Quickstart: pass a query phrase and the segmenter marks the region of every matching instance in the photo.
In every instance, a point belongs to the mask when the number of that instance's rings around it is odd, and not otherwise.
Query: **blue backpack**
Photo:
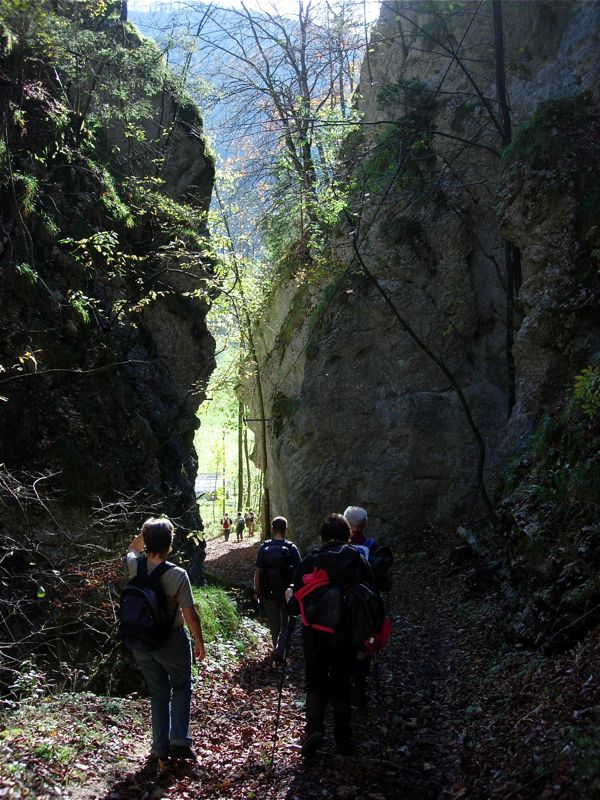
[[[166,561],[156,566],[152,573],[148,574],[146,557],[137,560],[137,574],[128,581],[121,592],[119,614],[119,635],[128,649],[149,652],[157,649],[165,643],[171,631],[177,607],[171,615],[168,611],[164,592],[160,584],[160,577],[174,565]]]

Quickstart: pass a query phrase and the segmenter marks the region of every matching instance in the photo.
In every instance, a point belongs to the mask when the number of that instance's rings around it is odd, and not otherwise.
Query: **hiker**
[[[334,735],[337,752],[343,754],[353,753],[351,721],[351,679],[359,647],[348,632],[327,631],[326,619],[320,620],[319,629],[306,625],[304,617],[302,632],[307,684],[305,737],[302,747],[302,756],[307,757],[313,756],[322,746],[324,733],[324,723],[327,701],[331,701],[334,717]],[[295,574],[293,589],[294,595],[309,582],[310,578],[321,571],[331,582],[343,587],[362,583],[373,585],[373,577],[370,567],[359,551],[347,543],[351,532],[347,520],[341,514],[330,514],[320,527],[320,536],[323,544],[304,558]],[[300,610],[297,598],[287,591],[288,607],[293,614]],[[323,612],[331,617],[332,624],[337,609],[326,607]]]
[[[192,657],[189,637],[184,627],[185,622],[193,638],[194,657],[200,662],[206,657],[200,619],[195,606],[188,574],[185,570],[166,561],[172,545],[174,526],[168,518],[149,518],[144,523],[140,532],[129,545],[126,556],[127,568],[132,579],[141,570],[149,575],[157,568],[161,570],[159,584],[164,594],[164,602],[172,621],[166,641],[156,649],[146,651],[135,649],[135,644],[131,645],[134,658],[144,677],[150,694],[152,722],[152,739],[151,758],[163,759],[169,756],[180,758],[194,758],[189,728],[192,687]]]
[[[356,506],[348,506],[344,512],[344,517],[350,526],[351,534],[348,542],[359,550],[365,557],[371,566],[375,582],[375,586],[378,591],[390,591],[392,584],[391,572],[393,565],[393,552],[388,546],[378,546],[374,538],[364,536],[368,517],[366,509]]]
[[[286,589],[291,586],[295,571],[301,561],[300,553],[295,544],[285,538],[288,531],[286,518],[278,516],[273,519],[271,524],[272,538],[263,542],[258,549],[254,579],[254,592],[263,607],[273,646],[272,660],[278,663],[283,657],[278,646],[280,635],[287,636],[288,613],[285,595]]]
[[[245,520],[248,533],[248,538],[252,538],[254,536],[255,524],[255,516],[251,510],[246,513]]]
[[[227,512],[224,516],[220,522],[222,529],[225,543],[229,540],[230,528],[231,530],[232,521]]]
[[[243,539],[243,533],[245,526],[245,521],[241,511],[237,514],[236,527],[236,541],[240,543]]]
[[[376,539],[365,537],[364,532],[366,527],[368,515],[366,510],[357,506],[348,506],[343,515],[350,527],[350,532],[349,543],[361,551],[365,558],[370,561],[372,552],[376,546]]]
[[[367,512],[364,508],[357,506],[348,506],[344,512],[344,517],[348,523],[351,531],[349,543],[361,552],[371,565],[376,589],[379,591],[391,589],[391,580],[390,573],[393,562],[393,555],[390,549],[386,547],[378,547],[375,538],[365,536],[368,516]],[[368,653],[362,649],[358,652],[352,675],[351,701],[353,707],[364,710],[367,704],[367,684],[370,673],[371,661]]]

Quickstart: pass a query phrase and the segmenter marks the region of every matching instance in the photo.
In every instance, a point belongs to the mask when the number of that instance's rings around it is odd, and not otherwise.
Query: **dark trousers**
[[[364,709],[367,704],[367,684],[370,671],[370,666],[371,658],[366,655],[361,658],[357,658],[354,666],[352,680],[352,704],[360,709]]]
[[[334,736],[337,743],[348,743],[352,739],[351,722],[351,680],[357,652],[355,647],[349,646],[339,648],[332,646],[332,635],[308,628],[303,628],[303,642],[305,661],[307,690],[306,709],[306,733],[323,732],[327,700],[331,702],[334,718]]]
[[[287,607],[284,598],[278,599],[262,598],[261,602],[271,635],[273,648],[276,647],[280,633],[287,623]]]

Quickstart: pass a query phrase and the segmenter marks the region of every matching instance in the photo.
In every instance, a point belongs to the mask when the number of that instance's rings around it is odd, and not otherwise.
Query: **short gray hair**
[[[364,508],[356,506],[348,506],[343,515],[351,527],[362,527],[366,524],[368,515],[367,512]]]

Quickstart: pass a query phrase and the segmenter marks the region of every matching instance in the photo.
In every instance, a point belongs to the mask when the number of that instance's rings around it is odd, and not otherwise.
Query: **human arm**
[[[255,569],[253,581],[253,587],[254,595],[258,597],[259,591],[260,570],[257,566]]]
[[[291,551],[292,563],[295,570],[297,570],[301,563],[302,559],[300,552],[297,546],[293,543],[291,543]]]
[[[182,609],[183,616],[189,630],[194,640],[194,653],[197,660],[200,661],[204,660],[205,656],[205,648],[201,626],[201,621],[195,606],[191,606]]]
[[[127,552],[133,552],[137,554],[144,552],[145,545],[142,533],[138,533],[133,539],[128,547]]]
[[[297,615],[299,612],[299,605],[293,594],[304,585],[304,575],[311,573],[315,566],[314,553],[309,553],[300,563],[296,568],[292,586],[286,590],[285,595],[289,615]]]

